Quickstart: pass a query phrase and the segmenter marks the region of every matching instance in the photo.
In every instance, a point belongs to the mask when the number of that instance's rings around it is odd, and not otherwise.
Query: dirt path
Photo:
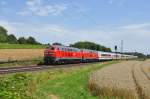
[[[150,79],[150,70],[149,72],[150,64],[150,60],[148,60],[143,62],[137,61],[130,61],[124,62],[110,66],[107,67],[101,70],[95,72],[90,76],[89,85],[90,90],[95,94],[96,94],[100,96],[110,96],[123,97],[126,99],[150,99]]]

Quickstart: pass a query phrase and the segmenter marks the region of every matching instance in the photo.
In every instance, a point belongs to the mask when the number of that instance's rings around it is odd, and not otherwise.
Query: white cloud
[[[27,37],[29,36],[33,36],[37,38],[39,40],[44,43],[47,42],[51,42],[49,41],[53,42],[55,38],[56,39],[64,37],[64,35],[65,35],[69,32],[65,33],[67,31],[61,26],[50,24],[42,24],[44,25],[37,24],[39,25],[35,24],[28,24],[16,22],[10,22],[2,20],[0,20],[0,25],[4,27],[8,30],[8,34],[14,34],[18,37],[23,36]]]
[[[54,5],[50,4],[44,4],[44,0],[27,0],[26,5],[27,6],[23,11],[19,12],[19,14],[24,16],[27,15],[33,14],[34,15],[42,16],[55,15],[59,15],[63,13],[67,8],[67,5],[65,4],[52,4]]]
[[[19,24],[17,23],[10,23],[7,21],[0,20],[0,25],[4,27],[8,30],[8,33],[16,33],[17,32],[17,28],[13,27],[15,24]]]
[[[6,5],[6,1],[2,0],[0,2],[1,5]]]
[[[112,5],[113,4],[119,7],[123,6],[126,1],[127,0],[108,0],[108,4]]]
[[[133,34],[134,35],[137,37],[142,38],[146,38],[150,37],[150,23],[144,23],[140,24],[132,24],[124,26],[121,26],[120,29],[121,30],[127,33],[131,33],[129,35]]]
[[[114,0],[109,0],[108,2],[109,4],[113,4]]]
[[[120,27],[123,29],[140,29],[150,27],[150,23],[144,23],[140,24],[133,24]]]

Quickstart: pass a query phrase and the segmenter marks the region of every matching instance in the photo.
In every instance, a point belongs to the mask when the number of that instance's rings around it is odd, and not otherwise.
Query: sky
[[[8,34],[14,34],[18,37],[25,36],[25,37],[32,36],[36,38],[39,41],[43,43],[51,43],[58,42],[62,43],[66,45],[74,43],[78,41],[91,41],[109,47],[113,50],[115,45],[118,45],[118,50],[120,50],[121,40],[124,42],[123,47],[123,51],[136,51],[148,54],[150,53],[150,47],[148,43],[150,42],[150,11],[149,13],[150,5],[150,0],[0,0],[0,25],[5,27],[8,30]]]

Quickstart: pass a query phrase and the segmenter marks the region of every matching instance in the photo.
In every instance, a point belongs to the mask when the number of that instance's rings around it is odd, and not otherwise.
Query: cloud
[[[4,27],[8,30],[8,34],[14,34],[18,37],[25,36],[25,37],[32,36],[36,37],[39,40],[44,43],[51,42],[55,41],[55,39],[61,38],[68,34],[68,31],[64,29],[64,27],[52,24],[42,24],[44,25],[37,24],[39,25],[35,24],[27,24],[19,22],[10,22],[2,20],[0,20],[0,25]]]
[[[144,23],[140,24],[133,24],[120,27],[123,29],[141,29],[149,27],[148,28],[150,27],[150,23]]]
[[[144,23],[140,24],[134,24],[123,26],[122,26],[119,28],[126,32],[132,34],[136,35],[134,36],[139,36],[139,38],[143,38],[141,37],[146,38],[150,36],[150,23]]]
[[[0,5],[6,5],[6,1],[2,0],[0,1]]]
[[[109,4],[113,4],[114,0],[109,0],[108,2]]]
[[[5,27],[8,31],[9,34],[12,33],[16,35],[18,36],[16,37],[25,36],[30,36],[30,35],[35,37],[40,40],[40,41],[44,43],[51,42],[61,42],[67,44],[75,42],[75,41],[84,40],[94,41],[95,42],[99,40],[102,41],[109,40],[110,36],[105,34],[107,34],[107,33],[103,31],[91,29],[87,30],[74,30],[66,28],[62,26],[51,24],[38,25],[21,23],[13,22],[4,21],[0,21],[1,25]],[[102,35],[104,36],[101,36]]]
[[[17,32],[17,28],[13,27],[15,25],[20,23],[14,23],[16,22],[10,23],[8,21],[0,20],[0,26],[1,26],[5,27],[8,31],[8,33],[16,33]]]
[[[108,0],[108,4],[112,5],[113,4],[119,7],[123,6],[126,1],[127,0]]]
[[[67,11],[67,5],[65,4],[52,4],[54,5],[50,4],[44,4],[44,0],[27,0],[26,5],[26,7],[23,11],[19,12],[19,14],[24,16],[34,14],[32,15],[44,16],[53,15],[57,15],[55,16],[62,14],[66,9]]]

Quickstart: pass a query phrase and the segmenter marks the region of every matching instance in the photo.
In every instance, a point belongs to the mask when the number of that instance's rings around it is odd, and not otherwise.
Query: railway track
[[[94,63],[86,63],[72,64],[58,65],[42,65],[30,66],[18,67],[14,67],[0,68],[0,74],[7,74],[21,72],[26,72],[37,71],[50,69],[59,68],[67,68],[75,66],[81,67],[79,66],[85,66],[93,64],[97,64],[97,62]]]

